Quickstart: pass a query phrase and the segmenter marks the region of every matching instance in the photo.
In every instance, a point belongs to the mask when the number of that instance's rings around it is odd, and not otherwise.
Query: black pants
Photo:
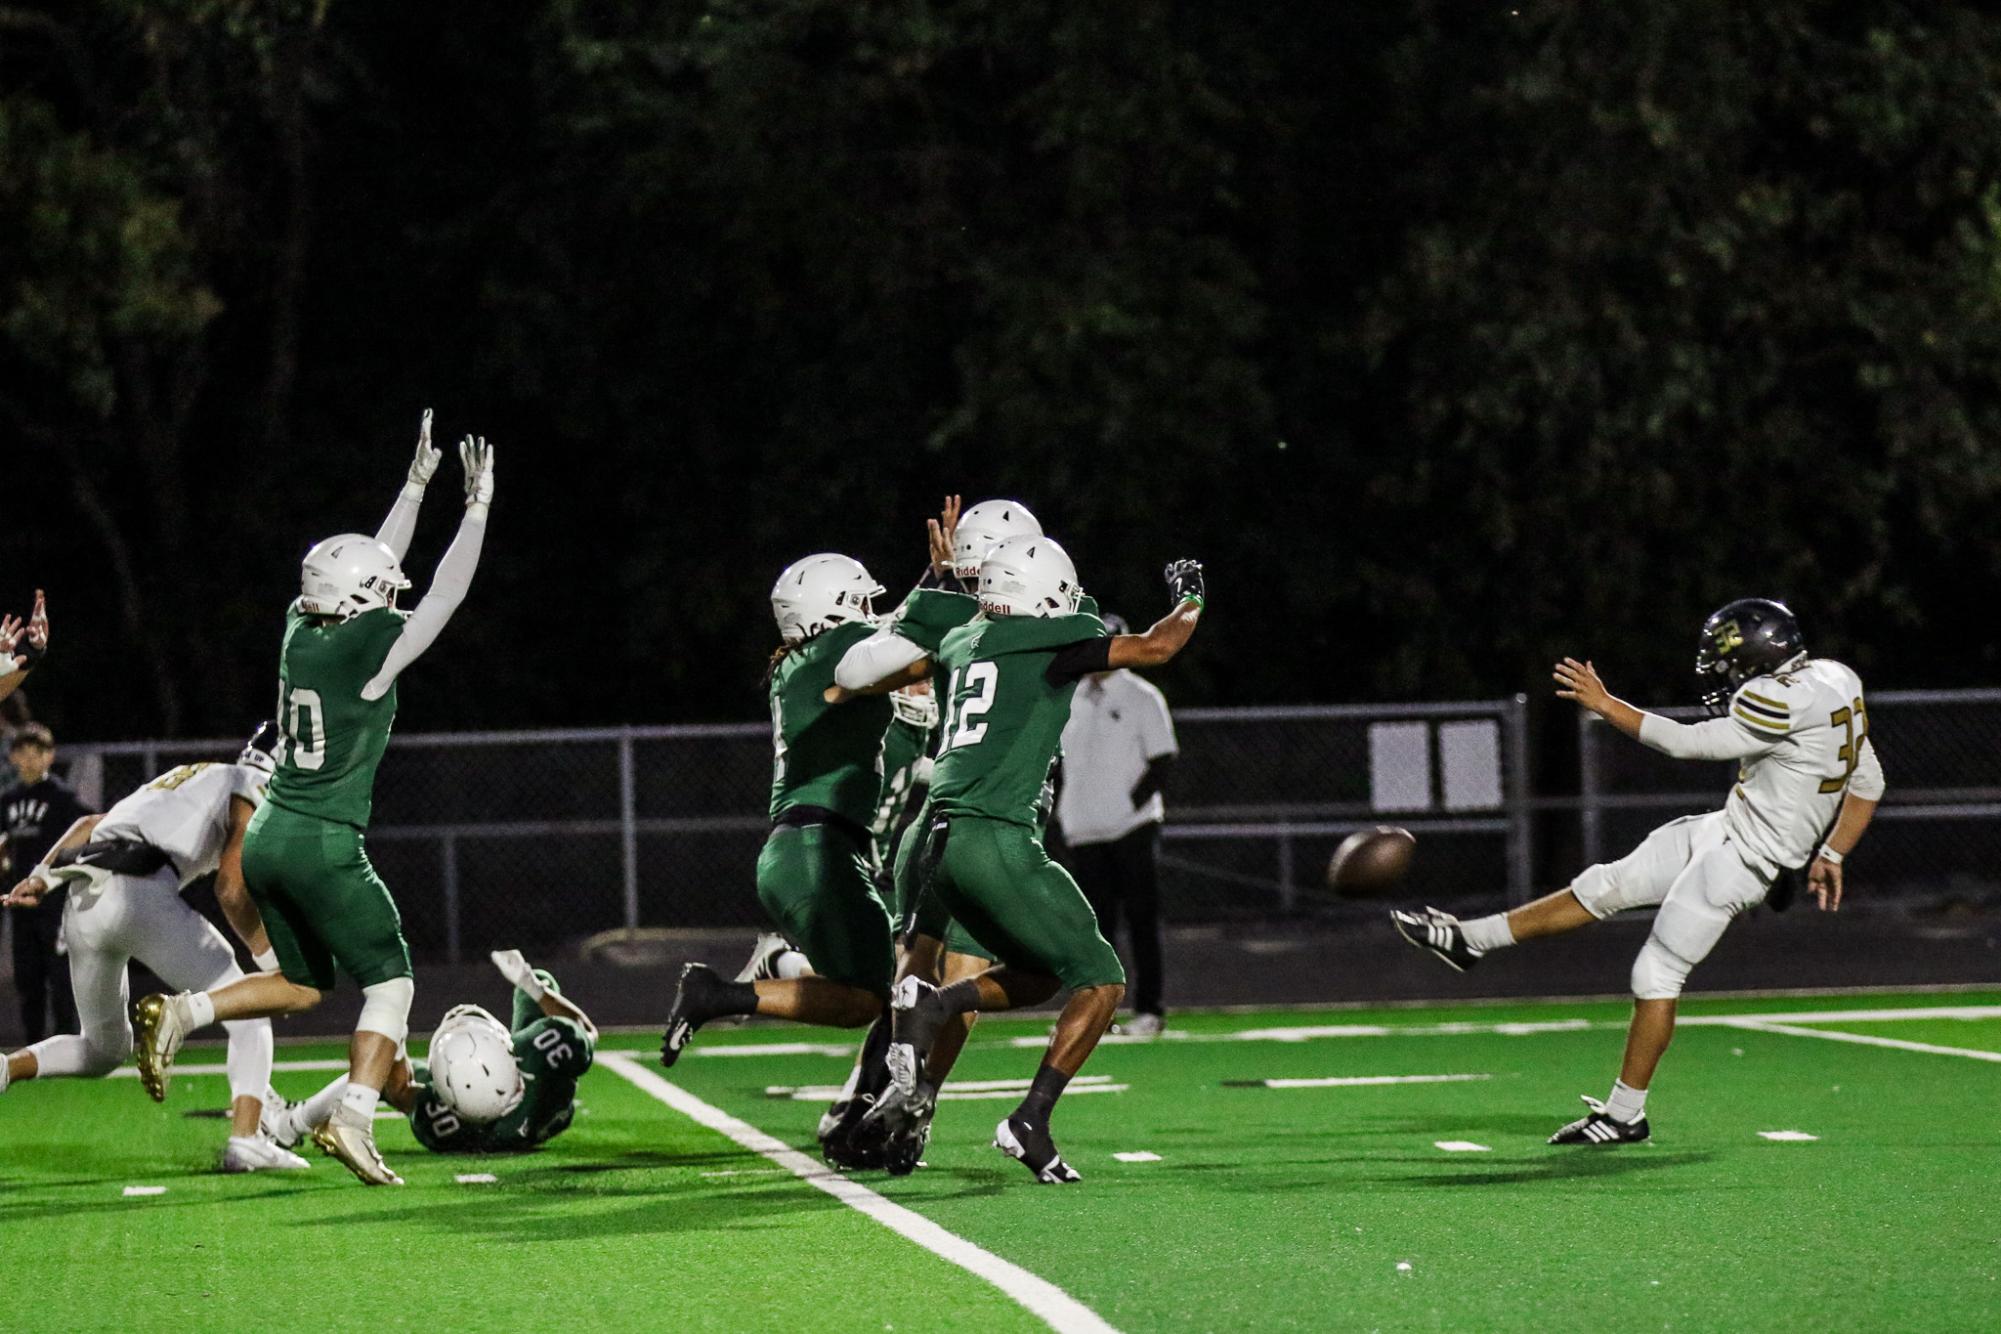
[[[66,957],[57,953],[56,945],[63,918],[62,896],[53,895],[37,908],[10,908],[14,981],[19,996],[22,1027],[26,1043],[34,1043],[51,1034],[75,1033],[80,1030]],[[53,1027],[49,1013],[53,1010]]]
[[[1122,915],[1125,919],[1130,943],[1127,953],[1133,986],[1130,999],[1135,1013],[1163,1014],[1163,934],[1160,916],[1158,887],[1159,823],[1149,823],[1113,842],[1066,846],[1063,859],[1096,912],[1104,937],[1115,945]]]

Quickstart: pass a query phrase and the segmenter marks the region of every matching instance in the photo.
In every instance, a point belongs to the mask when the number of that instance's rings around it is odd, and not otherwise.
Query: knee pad
[[[1679,998],[1694,963],[1677,955],[1655,935],[1650,936],[1633,965],[1631,977],[1631,988],[1636,1000],[1662,1000]]]
[[[363,987],[364,1002],[355,1031],[381,1034],[400,1046],[407,1036],[409,1015],[414,999],[414,980],[405,976]]]

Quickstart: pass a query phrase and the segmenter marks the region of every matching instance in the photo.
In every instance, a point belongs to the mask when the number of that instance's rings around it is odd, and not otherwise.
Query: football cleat
[[[766,932],[758,935],[749,959],[733,980],[740,983],[774,979],[778,976],[775,970],[779,956],[794,948],[785,937],[777,933]]]
[[[1455,970],[1463,972],[1472,967],[1480,957],[1466,942],[1458,918],[1428,906],[1421,913],[1393,909],[1390,915],[1396,930],[1410,943],[1429,952]]]
[[[661,1048],[661,1064],[671,1068],[698,1028],[709,1021],[726,1015],[745,1013],[734,1006],[729,995],[729,989],[736,984],[726,981],[705,963],[689,963],[683,968],[666,1023]]]
[[[218,1172],[229,1174],[276,1170],[307,1170],[311,1165],[308,1161],[261,1133],[254,1137],[231,1136],[228,1140],[218,1165]]]
[[[1632,1122],[1619,1121],[1606,1113],[1604,1104],[1600,1100],[1584,1095],[1582,1099],[1589,1110],[1589,1115],[1564,1126],[1549,1138],[1548,1143],[1554,1145],[1582,1144],[1589,1145],[1606,1145],[1641,1142],[1650,1138],[1650,1129],[1647,1119],[1643,1116]]]
[[[173,996],[154,994],[142,998],[135,1008],[135,1045],[140,1078],[145,1091],[155,1102],[164,1102],[171,1077],[172,1064],[187,1035],[189,1026],[186,993]]]
[[[374,1141],[372,1118],[359,1118],[348,1108],[343,1106],[336,1109],[327,1122],[313,1130],[312,1137],[320,1148],[343,1164],[362,1182],[369,1185],[404,1185],[404,1180],[385,1164]]]
[[[1122,1025],[1117,1027],[1123,1036],[1139,1038],[1154,1038],[1160,1036],[1164,1028],[1164,1016],[1157,1013],[1138,1013]]]
[[[918,1167],[929,1141],[932,1118],[935,1112],[937,1089],[921,1081],[915,1095],[906,1096],[895,1084],[885,1090],[872,1109],[858,1125],[855,1138],[859,1141],[879,1148],[880,1165],[893,1176],[907,1176]]]
[[[907,1099],[916,1097],[924,1058],[932,1049],[941,1030],[951,1017],[940,998],[938,987],[911,975],[898,983],[891,997],[892,1038],[885,1058],[892,1077],[892,1085]]]
[[[1046,1127],[1033,1124],[1016,1113],[998,1122],[992,1145],[1022,1163],[1035,1175],[1037,1182],[1045,1184],[1067,1184],[1082,1181],[1081,1175],[1064,1161],[1055,1147]]]

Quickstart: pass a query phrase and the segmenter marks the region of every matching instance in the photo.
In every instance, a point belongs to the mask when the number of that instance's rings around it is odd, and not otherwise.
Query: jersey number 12
[[[962,669],[955,669],[950,676],[947,693],[953,714],[944,729],[945,741],[940,750],[976,744],[984,738],[988,727],[985,721],[974,722],[993,707],[998,679],[998,665],[991,661],[977,661]],[[968,690],[964,697],[960,696],[961,675]]]

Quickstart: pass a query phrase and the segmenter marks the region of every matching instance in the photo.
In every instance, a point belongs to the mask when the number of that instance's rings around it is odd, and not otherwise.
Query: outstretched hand
[[[427,407],[422,414],[419,437],[414,457],[407,475],[408,482],[420,488],[425,487],[436,473],[442,458],[442,451],[432,446],[432,432],[433,410]]]
[[[36,874],[31,874],[15,885],[11,891],[0,900],[0,904],[10,907],[34,907],[39,905],[50,888],[49,883]]]
[[[1591,712],[1603,714],[1612,697],[1591,662],[1566,657],[1554,666],[1553,678],[1558,685],[1557,697],[1575,702]]]
[[[945,497],[939,518],[926,520],[931,565],[934,575],[942,576],[952,570],[956,529],[961,509],[961,496],[954,494]]]
[[[460,443],[459,450],[464,476],[466,507],[490,504],[494,493],[494,448],[482,437],[475,438],[469,435]]]
[[[1206,586],[1204,570],[1200,561],[1192,559],[1181,559],[1169,563],[1164,569],[1164,576],[1173,602],[1194,601],[1198,606],[1206,604]]]
[[[0,616],[0,660],[0,675],[34,666],[46,651],[49,640],[49,625],[44,591],[38,588],[30,617],[25,621],[14,615]]]

